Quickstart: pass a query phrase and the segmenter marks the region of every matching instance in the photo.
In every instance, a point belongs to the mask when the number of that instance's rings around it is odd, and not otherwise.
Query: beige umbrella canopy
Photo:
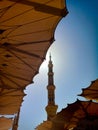
[[[67,12],[65,0],[12,0],[1,0],[0,3],[0,114],[12,114],[17,113],[22,102],[23,97],[24,95],[23,90],[25,89],[26,85],[30,84],[32,82],[33,78],[38,72],[41,64],[45,58],[46,53],[48,49],[54,40],[54,32],[56,27],[58,23],[62,18],[62,17],[66,16],[68,12]]]
[[[85,120],[86,119],[89,123],[89,119],[91,122],[91,120],[95,122],[96,119],[98,119],[98,103],[97,103],[90,101],[83,101],[77,100],[77,101],[71,104],[70,104],[60,112],[58,113],[57,114],[52,120],[52,129],[50,130],[68,130],[73,128],[77,126],[77,125],[81,120]]]
[[[54,32],[57,25],[57,24],[62,17],[67,14],[67,11],[65,7],[64,0],[57,0],[59,1],[51,0],[41,0],[41,2],[38,1],[40,0],[29,0],[31,1],[23,0],[22,1],[16,0],[3,0],[1,1],[0,2],[0,51],[0,86],[3,88],[17,88],[24,89],[28,84],[32,82],[32,79],[38,72],[39,67],[42,62],[45,58],[45,55],[49,47],[54,40]]]
[[[69,124],[66,124],[65,122],[65,130],[66,130],[76,127],[80,121],[82,121],[86,120],[88,122],[95,122],[96,119],[98,119],[98,103],[97,103],[90,101],[82,101],[78,100],[74,103],[78,103],[77,104],[78,109],[76,110],[72,116],[69,121]]]
[[[51,130],[52,124],[52,122],[50,121],[43,121],[43,123],[42,123],[35,128],[35,130]]]
[[[69,124],[70,120],[74,113],[79,107],[78,102],[77,104],[78,100],[77,102],[70,104],[68,104],[66,108],[63,109],[59,112],[57,114],[52,120],[52,129],[50,130],[64,130],[64,126],[66,125],[67,126]]]
[[[13,121],[11,118],[0,117],[0,130],[9,130],[11,128]]]
[[[92,100],[94,100],[98,101],[98,79],[94,80],[96,81],[92,81],[92,82],[89,87],[88,87],[84,89],[82,89],[82,93],[78,96],[82,96],[86,98]]]
[[[0,114],[5,115],[6,114],[10,114],[17,113],[23,100],[23,96],[24,96],[26,95],[22,92],[24,91],[12,89],[8,90],[9,89],[2,89],[2,91],[0,93]]]
[[[89,120],[85,118],[83,119],[81,119],[78,123],[76,127],[71,130],[98,130],[98,118],[92,119],[94,120]]]

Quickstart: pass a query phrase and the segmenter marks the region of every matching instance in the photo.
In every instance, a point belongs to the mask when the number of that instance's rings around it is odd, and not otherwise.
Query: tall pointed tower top
[[[49,58],[50,56],[50,62],[51,60],[51,52],[50,54]]]
[[[58,107],[59,106],[55,105],[55,89],[54,80],[53,76],[54,76],[53,70],[53,66],[51,58],[51,53],[49,57],[48,70],[48,84],[47,88],[48,92],[48,105],[46,107],[47,116],[47,120],[51,120],[56,114],[57,109]]]
[[[52,58],[51,54],[51,52],[49,56],[49,61],[52,62],[52,61],[51,58],[52,60],[51,56]]]
[[[49,57],[48,70],[48,87],[50,85],[54,85],[54,80],[53,75],[54,75],[53,70],[53,66],[51,58],[51,53]],[[56,86],[52,86],[54,87]]]

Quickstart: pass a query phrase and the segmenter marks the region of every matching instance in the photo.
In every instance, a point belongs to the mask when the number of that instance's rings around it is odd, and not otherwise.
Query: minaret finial
[[[51,62],[51,51],[49,56],[50,60]]]

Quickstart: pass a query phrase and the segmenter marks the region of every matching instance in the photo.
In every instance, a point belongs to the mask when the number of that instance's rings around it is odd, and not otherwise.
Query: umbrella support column
[[[14,120],[12,130],[18,130],[18,125],[19,119],[20,109],[19,111],[15,117]]]

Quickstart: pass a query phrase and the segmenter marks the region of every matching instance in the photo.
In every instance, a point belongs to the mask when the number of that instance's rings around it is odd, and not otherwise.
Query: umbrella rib
[[[95,92],[87,94],[79,95],[82,96],[86,96],[84,97],[89,96],[93,95],[94,97],[94,94],[98,94],[98,92],[95,91]]]
[[[5,75],[16,78],[17,79],[18,79],[30,82],[31,81],[24,78],[17,76],[16,76],[12,74],[7,73],[3,73],[3,76],[6,77]],[[13,82],[14,82],[14,81],[13,80]]]
[[[18,91],[22,92],[24,95],[23,89],[17,88],[19,89],[14,88],[10,89],[11,90],[8,89],[6,88],[4,89],[2,89],[2,90],[3,93],[0,94],[1,95],[5,95]],[[3,92],[5,89],[7,90],[9,90],[9,91],[6,92]]]
[[[10,96],[7,94],[11,94],[12,93],[20,90],[22,92],[20,89],[10,89],[8,92],[2,93],[1,92],[0,96],[2,95],[6,95]],[[3,92],[4,88],[2,91]],[[16,96],[17,96],[17,95],[16,94]]]
[[[55,16],[48,16],[50,17],[41,18],[41,19],[30,22],[22,24],[23,25],[14,25],[14,28],[12,25],[9,29],[11,29],[12,27],[12,29],[5,37],[6,39],[8,35],[20,27],[23,26],[37,22],[42,21],[53,17]],[[4,26],[3,24],[2,26]],[[11,37],[11,36],[10,35],[10,37]],[[7,30],[8,30],[8,29],[7,29]]]
[[[2,76],[9,80],[10,81],[18,86],[18,88],[22,87],[17,83],[9,78],[10,77],[5,76],[5,74],[12,77],[14,77],[14,76],[7,73],[4,73]],[[15,75],[15,77],[16,77],[16,76]]]
[[[80,101],[80,105],[82,109],[86,116],[88,115],[88,113],[86,109],[86,107],[85,109],[83,105]]]
[[[4,8],[0,10],[4,10],[4,12],[0,17],[1,18],[5,15],[8,10],[18,2],[16,2],[11,5],[5,8]],[[16,0],[18,1],[20,0]]]
[[[87,91],[98,91],[98,89],[88,89]],[[87,90],[83,90],[85,91]]]
[[[7,67],[13,68],[14,65],[14,69],[20,70],[20,69],[24,71],[25,70],[27,72],[31,72],[31,69],[34,71],[35,71],[37,70],[33,68],[37,66],[35,65],[36,66],[32,65],[32,67],[30,70],[30,66],[29,68],[27,67],[23,68],[19,66],[24,64],[23,63],[25,64],[22,60],[22,63],[19,63],[20,59],[21,60],[20,58],[19,61],[15,62],[15,58],[13,61],[12,59],[10,63],[8,60],[9,59],[4,59],[3,61],[4,63],[2,65],[2,61],[0,64],[3,66],[0,66],[1,68],[1,70],[3,70],[5,66],[6,67],[9,68]],[[24,58],[26,57],[22,58],[23,59],[26,59],[28,62],[28,58]],[[16,55],[15,56],[16,58]],[[12,57],[12,56],[11,55],[11,57]],[[31,60],[32,60],[32,59],[31,58]]]
[[[5,94],[4,96],[8,97],[11,96],[11,97],[22,97],[25,96],[25,94],[24,95],[18,94],[17,95],[7,95]],[[3,96],[3,95],[2,96]]]
[[[11,88],[12,90],[12,87],[8,85],[5,84],[2,79],[0,79],[2,83],[2,86],[0,86],[2,88],[1,92],[3,92],[4,89],[8,89]],[[6,87],[5,88],[5,86],[6,86]],[[0,93],[0,95],[1,95],[1,94]]]
[[[86,111],[90,105],[91,105],[92,101],[89,101],[88,105],[86,107]],[[87,113],[88,113],[88,112],[87,111]]]
[[[41,57],[39,55],[25,51],[18,48],[12,47],[14,46],[9,46],[8,49],[11,49],[17,52],[31,56],[35,57],[39,59],[41,59]]]
[[[36,23],[40,21],[43,21],[47,19],[53,18],[55,16],[49,16],[47,17],[41,18],[37,20],[29,22],[22,24],[11,26],[3,25],[2,23],[2,26],[7,27],[11,27],[9,29],[13,28],[14,27],[19,27],[24,26],[29,24]]]
[[[32,66],[27,63],[21,58],[15,54],[15,53],[10,50],[8,51],[20,60],[20,61],[33,70],[36,71]]]
[[[2,93],[3,89],[12,89],[14,88],[8,85],[4,84],[6,87],[6,88],[2,85],[3,86],[0,86],[1,89],[2,87],[2,91],[0,91],[0,93]],[[0,94],[0,95],[1,95],[1,94]]]
[[[67,13],[64,13],[68,11],[66,9],[64,12],[64,9],[62,9],[50,6],[43,4],[35,2],[31,1],[33,2],[26,0],[22,1],[17,2],[19,3],[27,5],[32,6],[33,6],[36,11],[40,11],[41,12],[50,14],[58,16],[63,16]],[[17,1],[15,0],[9,0],[15,2]]]
[[[19,94],[15,95],[11,94],[9,95],[5,94],[3,95],[4,94],[0,95],[0,96],[4,97],[2,96],[6,97],[4,96],[8,97],[9,97],[9,96],[14,98],[15,97],[19,97],[20,98],[24,96],[25,96],[25,94],[23,95]]]
[[[36,33],[39,33],[48,31],[49,29],[45,30],[41,30],[33,32],[30,32],[26,33],[28,32],[25,33],[14,35],[9,36],[8,38],[13,37],[25,35]],[[8,35],[7,34],[7,36],[8,36]]]
[[[15,26],[11,28],[9,28],[13,30],[9,31],[10,32],[6,34],[5,38],[9,38],[7,36],[14,31],[19,27],[20,27],[20,25],[18,26],[19,25]],[[8,30],[8,29],[7,28],[7,30]]]
[[[12,17],[2,21],[0,23],[3,23],[13,19],[14,18],[18,16],[20,16],[32,10],[33,9],[29,9],[25,11]]]
[[[0,105],[0,107],[12,106],[11,105],[14,107],[17,106],[20,106],[14,103],[8,103],[4,105]],[[23,102],[21,101],[22,102],[18,104],[20,104]]]
[[[15,55],[10,49],[8,49],[10,53],[14,54],[17,58],[25,64],[35,71],[36,71],[34,68],[24,61],[19,57]],[[29,53],[29,55],[34,57],[34,56],[41,59],[42,60],[44,59],[39,58],[41,57],[35,54],[33,54],[26,52],[28,55]],[[25,54],[25,51],[22,51],[22,53],[20,49],[19,52],[21,52],[21,53]],[[11,48],[12,50],[14,49],[12,48]],[[18,51],[17,49],[16,50]]]
[[[10,63],[11,64],[9,65],[6,63],[8,63],[10,62],[6,61],[8,62],[4,61],[6,62],[3,64],[7,65],[6,64],[8,65],[6,66],[10,66],[10,68],[14,66],[15,69],[20,69],[24,71],[25,70],[26,72],[30,72],[32,71],[27,68],[20,68],[19,65],[21,65],[17,63],[19,62]],[[23,65],[23,63],[20,64]],[[34,71],[36,71],[35,69]],[[13,62],[13,61],[12,60],[12,62]]]
[[[9,39],[8,37],[8,40],[11,40],[17,42],[21,42],[17,44],[18,43],[14,44],[13,43],[13,47],[15,44],[15,46],[24,45],[37,44],[43,43],[46,42],[53,42],[54,40],[53,36],[51,39],[38,41],[26,42],[22,42],[17,40]]]
[[[2,79],[1,77],[0,79],[2,83],[2,86],[0,86],[2,89],[3,92],[3,89],[8,88],[6,89],[12,88],[8,85],[6,85]],[[6,87],[5,88],[5,86],[6,86]]]
[[[0,18],[2,18],[6,12],[7,12],[10,7],[7,7],[2,10],[2,15],[1,13]]]
[[[31,22],[25,23],[21,25],[14,25],[14,27],[12,26],[8,29],[12,29],[11,28],[13,29],[6,35],[6,37],[11,33],[17,29],[23,26],[34,23],[48,19],[53,17],[55,16],[47,16],[49,17],[42,18]],[[4,26],[3,24],[2,26]]]

